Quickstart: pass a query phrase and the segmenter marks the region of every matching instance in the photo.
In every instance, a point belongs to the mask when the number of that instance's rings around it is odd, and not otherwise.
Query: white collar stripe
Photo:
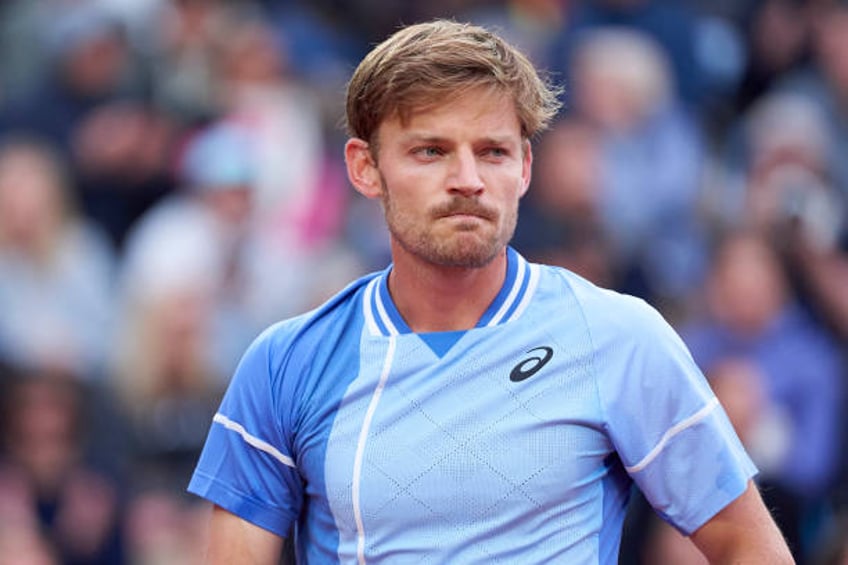
[[[491,327],[501,323],[503,318],[514,303],[524,281],[527,265],[526,261],[522,258],[518,257],[517,272],[509,293],[499,309],[486,326]]]
[[[380,322],[385,326],[387,335],[398,335],[400,333],[391,319],[386,309],[382,299],[381,293],[379,288],[374,288],[374,298],[377,311],[379,315]],[[388,279],[386,275],[380,278],[384,284],[388,285]]]
[[[376,285],[378,284],[379,278],[375,278],[366,286],[365,293],[363,300],[363,312],[369,331],[372,335],[379,335],[383,334],[378,326],[374,316],[373,306],[372,301]]]
[[[529,269],[528,284],[521,297],[520,301],[509,317],[506,321],[514,320],[520,317],[529,304],[534,294],[540,278],[540,269],[538,265],[530,264]]]

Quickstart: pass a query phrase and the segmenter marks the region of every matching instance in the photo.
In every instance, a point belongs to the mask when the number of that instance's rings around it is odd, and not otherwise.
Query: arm
[[[782,564],[790,564],[794,562],[782,535],[765,506],[754,483],[750,481],[744,493],[737,498],[691,535],[691,540],[712,564],[755,564],[759,563]]]
[[[210,565],[225,564],[264,565],[275,565],[279,562],[283,547],[284,539],[268,531],[250,523],[216,505],[213,509],[210,524],[208,550],[206,561]]]

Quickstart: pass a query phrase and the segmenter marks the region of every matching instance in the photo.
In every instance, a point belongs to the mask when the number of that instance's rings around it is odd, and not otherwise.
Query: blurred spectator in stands
[[[845,102],[848,97],[848,3],[841,0],[820,0],[809,4],[811,28],[812,56],[811,63],[803,69],[791,74],[777,84],[775,88],[782,92],[796,93],[806,97],[816,104],[824,115],[828,136],[827,156],[828,168],[832,171],[834,183],[848,200],[848,161],[844,157],[848,149],[848,107]]]
[[[290,71],[283,41],[266,21],[252,14],[232,18],[220,47],[218,62],[221,78],[221,114],[229,121],[236,123],[249,136],[255,165],[254,190],[255,208],[254,219],[265,234],[293,253],[318,253],[323,245],[333,242],[340,232],[345,205],[349,194],[341,169],[340,154],[330,156],[324,137],[324,117],[318,104],[320,96]]]
[[[808,62],[810,31],[808,11],[802,0],[765,0],[752,3],[741,26],[746,35],[747,55],[745,68],[733,100],[733,109],[737,116],[745,113],[753,104],[759,100],[779,81]]]
[[[221,80],[222,119],[233,124],[246,135],[253,167],[251,236],[271,264],[265,271],[265,286],[248,294],[249,307],[254,317],[265,324],[277,321],[281,305],[282,284],[288,284],[286,312],[300,312],[313,306],[317,297],[327,296],[342,285],[345,277],[362,270],[355,252],[343,238],[344,223],[352,193],[348,186],[342,160],[341,146],[330,145],[326,131],[337,128],[337,122],[322,112],[321,95],[291,70],[285,40],[257,12],[246,12],[231,15],[218,58]],[[272,270],[274,260],[285,262],[285,269]]]
[[[811,67],[792,75],[780,85],[780,91],[802,96],[820,112],[819,175],[808,176],[807,188],[794,198],[804,214],[795,214],[784,230],[789,234],[789,258],[798,275],[801,287],[813,309],[844,338],[848,340],[848,294],[844,290],[848,281],[848,161],[844,158],[848,147],[848,111],[845,104],[848,99],[848,3],[836,0],[823,0],[811,4],[812,13],[814,58]]]
[[[29,91],[13,92],[14,98],[7,101],[0,125],[5,129],[25,129],[41,135],[56,143],[62,150],[69,151],[75,127],[92,111],[102,104],[129,96],[135,88],[129,69],[129,53],[120,25],[104,10],[92,2],[82,1],[66,7],[58,2],[42,2],[38,9],[34,9],[32,37],[27,38],[33,52],[43,51],[46,59],[41,73],[33,79]],[[58,9],[65,10],[60,19],[55,16]]]
[[[600,285],[610,287],[617,285],[610,243],[600,216],[601,166],[601,149],[599,136],[593,127],[577,118],[569,117],[561,120],[549,131],[545,133],[535,151],[532,187],[521,202],[521,212],[512,244],[529,259],[563,266]]]
[[[48,60],[43,78],[29,90],[18,94],[4,105],[0,118],[0,132],[25,132],[38,135],[56,146],[69,163],[80,208],[88,216],[101,224],[117,246],[121,244],[126,231],[139,215],[171,188],[167,167],[171,125],[166,118],[144,102],[143,74],[130,48],[121,23],[101,5],[92,1],[80,1],[69,7],[45,2],[55,11],[43,10],[40,31],[46,34]],[[62,17],[56,18],[55,10],[62,10]]]
[[[139,565],[201,565],[205,562],[205,552],[209,510],[205,502],[200,502],[185,496],[179,496],[165,489],[159,488],[141,490],[133,496],[128,508],[125,535],[127,562]]]
[[[471,9],[460,18],[488,28],[497,29],[502,36],[508,39],[511,44],[518,46],[538,68],[549,70],[553,63],[551,59],[554,43],[568,24],[576,3],[557,0],[506,0],[501,2],[487,2],[471,3]]]
[[[328,274],[345,267],[343,262],[317,263],[327,256],[300,256],[263,235],[256,220],[256,193],[257,165],[254,138],[238,123],[220,121],[205,128],[189,139],[179,163],[184,189],[159,203],[137,224],[129,239],[121,277],[123,308],[115,368],[121,394],[136,432],[143,459],[172,484],[183,481],[194,464],[222,390],[231,375],[244,348],[266,325],[312,307],[337,279]]]
[[[829,166],[827,155],[830,140],[824,120],[817,107],[804,98],[791,94],[774,94],[759,102],[749,117],[752,147],[747,178],[745,220],[783,245],[791,235],[790,229],[802,229],[806,239],[820,249],[832,248],[836,244],[845,223],[845,199],[834,183],[833,170]]]
[[[299,0],[264,0],[270,15],[269,19],[275,27],[286,54],[288,72],[301,78],[313,88],[313,93],[321,98],[321,104],[329,117],[343,116],[344,99],[338,94],[344,91],[351,70],[367,52],[370,44],[362,35],[362,28],[352,25],[346,17],[350,14],[350,1],[340,8],[329,7],[319,2],[303,2]],[[346,139],[339,127],[339,136],[342,143]]]
[[[257,333],[234,301],[241,297],[245,248],[251,216],[251,182],[254,172],[245,138],[238,130],[223,124],[202,132],[188,144],[181,171],[187,183],[185,191],[169,196],[150,210],[131,231],[121,274],[121,325],[116,337],[114,368],[117,391],[130,418],[139,457],[136,468],[141,476],[173,487],[187,476],[205,436],[205,429],[215,409],[223,386],[236,362],[236,351]]]
[[[599,29],[611,28],[638,33],[650,38],[662,53],[662,57],[668,61],[668,90],[687,106],[696,106],[703,94],[703,75],[696,58],[697,14],[688,3],[663,0],[596,0],[587,2],[574,2],[568,22],[562,29],[559,40],[554,42],[551,58],[552,69],[567,77],[567,84],[576,88],[579,81],[572,73],[573,51],[586,34],[590,34]]]
[[[101,225],[111,237],[112,243],[122,253],[128,232],[144,213],[174,189],[174,180],[171,174],[171,155],[179,132],[175,124],[153,107],[128,103],[122,104],[116,103],[98,108],[75,132],[73,151],[73,165],[77,175],[81,203],[86,214]]]
[[[12,138],[0,143],[0,313],[0,358],[13,365],[66,370],[78,375],[95,379],[103,376],[112,334],[115,259],[108,241],[98,228],[79,215],[74,206],[67,174],[59,157],[46,145],[30,139]]]
[[[618,29],[604,29],[585,34],[576,48],[570,101],[573,115],[588,121],[597,129],[601,145],[600,184],[600,215],[613,246],[615,261],[631,273],[621,289],[653,300],[661,308],[670,308],[685,299],[686,293],[699,282],[704,266],[703,236],[698,211],[704,153],[699,131],[690,114],[680,107],[673,91],[667,60],[656,44],[644,34]]]
[[[23,373],[4,388],[2,397],[3,433],[0,457],[0,540],[18,536],[29,543],[16,546],[4,541],[0,554],[16,559],[15,563],[29,563],[28,556],[36,562],[90,565],[120,563],[122,558],[120,489],[114,480],[88,463],[85,454],[88,437],[85,418],[85,386],[65,375],[48,372]],[[6,553],[21,550],[32,553]]]
[[[838,347],[832,338],[795,300],[778,254],[761,234],[747,231],[730,233],[718,246],[705,291],[705,312],[680,330],[696,361],[710,380],[760,471],[758,479],[765,487],[763,493],[798,558],[808,553],[816,541],[810,526],[815,515],[826,503],[838,469],[844,394],[845,366]]]
[[[759,100],[743,118],[738,127],[736,138],[729,144],[727,176],[709,190],[711,215],[717,225],[751,226],[767,235],[777,246],[792,278],[795,291],[806,306],[831,328],[848,338],[848,300],[843,290],[848,278],[848,256],[845,251],[848,241],[848,199],[840,188],[829,155],[832,142],[831,131],[821,107],[808,97],[789,91],[776,91]]]
[[[152,25],[148,31],[151,37],[148,53],[150,57],[152,95],[157,106],[186,126],[191,127],[212,120],[219,112],[220,79],[215,60],[220,43],[227,40],[221,30],[227,15],[226,3],[219,0],[170,0],[161,4],[151,17]]]

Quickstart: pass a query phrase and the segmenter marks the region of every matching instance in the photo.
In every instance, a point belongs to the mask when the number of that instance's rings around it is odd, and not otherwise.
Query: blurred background
[[[681,334],[716,391],[760,470],[759,483],[800,564],[848,564],[848,449],[846,405],[848,317],[848,2],[837,0],[437,0],[413,2],[378,0],[6,0],[0,4],[0,564],[192,564],[202,559],[207,506],[184,491],[223,390],[244,348],[267,324],[312,308],[355,277],[386,266],[390,254],[379,207],[357,196],[347,183],[342,157],[344,84],[363,53],[401,24],[444,16],[494,27],[519,46],[565,90],[563,110],[555,125],[537,140],[532,187],[522,205],[514,246],[529,259],[565,266],[597,283],[643,297],[660,310]],[[687,540],[656,518],[636,492],[622,547],[622,563],[702,563]]]

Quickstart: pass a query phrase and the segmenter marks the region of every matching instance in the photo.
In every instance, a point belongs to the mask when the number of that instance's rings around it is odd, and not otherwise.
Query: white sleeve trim
[[[708,416],[719,404],[717,397],[713,397],[710,402],[694,414],[668,429],[653,449],[640,461],[632,466],[624,467],[628,473],[635,473],[641,471],[655,459],[662,451],[670,440],[675,436],[685,430],[693,426]]]
[[[232,420],[220,413],[216,413],[213,418],[213,421],[222,425],[227,429],[238,433],[244,440],[248,444],[270,455],[285,465],[290,467],[295,468],[295,464],[292,458],[285,455],[272,445],[248,433],[242,425]]]

